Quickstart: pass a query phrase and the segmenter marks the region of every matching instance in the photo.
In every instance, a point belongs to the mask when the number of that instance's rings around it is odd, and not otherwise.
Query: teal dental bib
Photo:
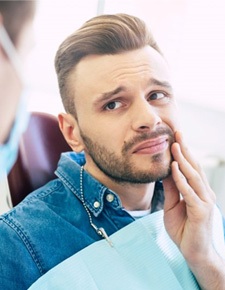
[[[72,289],[81,290],[123,290],[127,289],[132,290],[147,290],[151,289],[160,290],[170,289],[175,290],[191,290],[200,289],[194,277],[179,250],[169,237],[164,227],[163,218],[163,211],[159,211],[144,218],[137,220],[109,237],[114,246],[112,248],[106,240],[102,240],[91,245],[64,261],[51,270],[43,276],[28,289],[32,290],[41,289],[68,290]]]

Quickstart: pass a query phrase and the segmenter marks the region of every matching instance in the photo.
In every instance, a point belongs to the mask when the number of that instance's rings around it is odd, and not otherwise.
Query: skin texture
[[[70,89],[74,92],[73,96],[77,114],[76,119],[73,115],[63,113],[59,115],[59,121],[60,127],[68,143],[74,151],[79,152],[84,150],[86,157],[85,169],[92,175],[119,195],[123,205],[128,210],[134,210],[149,209],[154,189],[154,181],[163,178],[165,194],[164,222],[169,235],[179,248],[193,272],[202,289],[225,289],[225,262],[215,251],[212,239],[213,226],[212,221],[215,205],[215,195],[210,188],[202,170],[187,148],[179,131],[178,114],[167,65],[162,56],[149,46],[141,49],[114,55],[92,55],[82,59],[70,75]],[[129,175],[125,174],[128,169]]]

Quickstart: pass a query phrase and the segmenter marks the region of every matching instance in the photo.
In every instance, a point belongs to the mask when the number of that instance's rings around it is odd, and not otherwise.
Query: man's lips
[[[132,153],[145,154],[156,154],[161,152],[168,148],[168,136],[161,136],[156,138],[147,140],[139,144],[134,148]]]

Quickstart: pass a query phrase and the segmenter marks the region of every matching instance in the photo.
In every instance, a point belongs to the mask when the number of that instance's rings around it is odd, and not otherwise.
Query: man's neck
[[[125,183],[121,184],[117,183],[113,183],[111,184],[105,185],[112,190],[117,193],[121,200],[122,204],[125,209],[130,211],[139,210],[145,210],[150,209],[155,186],[155,183],[145,184],[135,184]]]

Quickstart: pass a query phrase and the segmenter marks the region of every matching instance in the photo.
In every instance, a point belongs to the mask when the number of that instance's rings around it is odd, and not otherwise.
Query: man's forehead
[[[87,56],[80,61],[77,65],[72,74],[75,76],[77,81],[80,81],[88,77],[89,81],[94,80],[99,76],[101,82],[110,75],[115,78],[124,72],[126,75],[126,71],[129,74],[142,72],[146,70],[146,71],[152,68],[155,71],[160,71],[161,74],[165,74],[169,76],[168,66],[163,57],[155,50],[149,46],[136,50],[120,53],[112,55],[91,55]]]

